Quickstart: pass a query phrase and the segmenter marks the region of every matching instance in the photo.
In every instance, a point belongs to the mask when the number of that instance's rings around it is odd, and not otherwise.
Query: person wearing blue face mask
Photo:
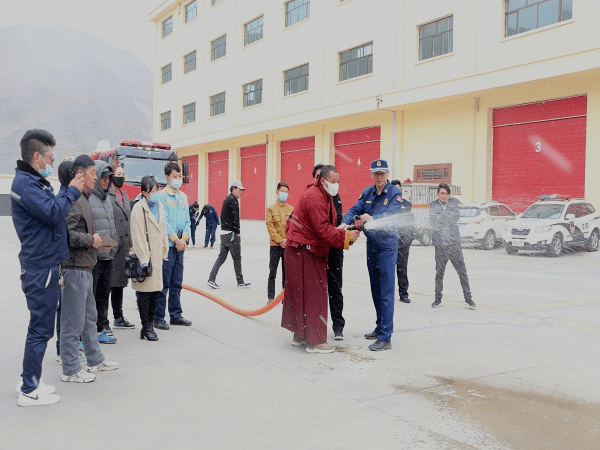
[[[286,202],[290,188],[286,182],[279,182],[277,186],[277,202],[267,208],[266,217],[266,225],[270,238],[270,255],[268,285],[267,289],[268,293],[268,300],[267,304],[271,303],[275,297],[275,281],[279,262],[281,259],[282,269],[282,290],[285,285],[285,276],[284,251],[286,244],[286,223],[294,208]]]
[[[183,180],[180,166],[174,162],[170,162],[165,165],[164,171],[168,184],[165,188],[158,193],[158,198],[165,210],[167,234],[169,241],[169,248],[168,259],[162,267],[163,273],[163,287],[158,297],[156,310],[154,318],[154,327],[164,331],[171,328],[165,321],[165,312],[167,305],[167,294],[168,296],[168,310],[170,318],[170,325],[190,326],[192,322],[183,317],[180,296],[184,267],[184,253],[187,241],[191,234],[191,225],[187,195],[180,190]]]
[[[140,338],[155,341],[159,339],[153,328],[153,322],[158,296],[163,287],[163,260],[169,256],[169,250],[166,223],[166,215],[158,191],[158,184],[153,176],[144,176],[141,182],[142,197],[134,206],[131,216],[131,236],[133,251],[138,257],[143,269],[147,271],[150,261],[152,265],[152,275],[141,280],[132,279],[132,285],[137,294],[137,300],[142,327]]]
[[[42,363],[48,341],[54,334],[54,324],[60,292],[59,280],[61,279],[60,262],[69,257],[68,233],[65,217],[80,196],[83,189],[83,177],[80,173],[70,181],[68,187],[55,196],[51,185],[45,178],[51,174],[53,159],[53,149],[57,142],[49,131],[33,129],[26,132],[20,142],[22,160],[17,161],[16,173],[11,188],[11,202],[13,223],[21,245],[19,256],[21,272],[20,279],[30,316],[23,360],[23,369],[18,387],[19,395],[17,402],[19,406],[33,406],[50,405],[59,402],[60,398],[54,394],[55,388],[42,382]]]

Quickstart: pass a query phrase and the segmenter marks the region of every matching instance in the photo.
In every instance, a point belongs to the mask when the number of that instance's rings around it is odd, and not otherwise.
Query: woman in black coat
[[[125,180],[125,173],[123,167],[116,167],[114,175],[111,180],[111,186],[110,195],[113,201],[113,207],[115,223],[119,241],[118,250],[112,262],[111,287],[111,302],[113,310],[114,320],[113,326],[116,328],[135,329],[135,325],[129,322],[123,315],[123,290],[128,284],[128,279],[125,274],[125,258],[128,254],[131,246],[130,227],[130,222],[131,212],[129,199],[125,191],[121,189]]]

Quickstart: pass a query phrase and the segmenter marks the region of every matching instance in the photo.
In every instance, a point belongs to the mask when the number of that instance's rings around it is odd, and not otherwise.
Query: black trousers
[[[137,291],[137,302],[139,310],[140,319],[143,327],[147,327],[153,323],[159,291],[147,292],[141,292]]]
[[[98,260],[92,271],[93,279],[93,291],[98,315],[97,320],[97,331],[101,332],[104,324],[108,324],[108,313],[109,299],[111,284],[112,260]]]
[[[270,246],[269,274],[268,281],[268,299],[271,300],[275,298],[275,285],[276,275],[280,259],[282,266],[282,290],[285,286],[285,269],[284,252],[284,248],[277,245]]]
[[[124,287],[111,287],[110,292],[110,298],[113,311],[113,316],[115,320],[119,319],[123,317],[123,293]]]
[[[455,245],[443,246],[435,246],[436,277],[435,278],[435,300],[442,300],[443,280],[446,266],[448,261],[450,261],[459,275],[460,282],[465,300],[471,299],[471,295],[467,273],[462,250],[460,244],[453,244]]]
[[[232,232],[221,235],[220,252],[216,260],[209,276],[209,281],[215,281],[220,268],[227,258],[228,253],[231,253],[233,260],[234,268],[236,275],[237,282],[242,283],[244,282],[241,265],[241,241],[240,236]]]
[[[406,299],[409,297],[408,292],[409,285],[408,274],[408,263],[410,247],[410,244],[407,245],[402,243],[399,241],[398,251],[397,266],[397,273],[398,289],[399,295],[401,299]]]
[[[343,310],[342,277],[343,279],[343,261],[344,257],[343,250],[330,247],[328,261],[328,292],[330,312],[333,324],[332,327],[334,332],[342,332],[345,324],[345,321],[342,314]]]

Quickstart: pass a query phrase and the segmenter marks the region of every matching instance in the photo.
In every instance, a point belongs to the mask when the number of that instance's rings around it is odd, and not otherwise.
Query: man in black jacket
[[[466,268],[462,251],[460,233],[457,223],[460,217],[458,205],[461,203],[456,199],[450,197],[450,187],[446,184],[438,184],[438,199],[430,203],[429,217],[432,229],[432,237],[435,250],[436,273],[435,282],[435,300],[431,306],[435,308],[441,305],[443,285],[443,279],[447,262],[450,260],[458,274],[466,303],[472,308],[476,306],[472,299],[469,284]]]
[[[408,263],[410,247],[412,243],[414,234],[414,228],[412,225],[414,218],[412,215],[412,203],[405,199],[402,199],[402,205],[400,213],[406,215],[402,216],[407,223],[399,230],[398,245],[397,272],[397,276],[399,296],[399,301],[406,303],[411,303],[408,292],[409,283],[407,267]],[[397,187],[402,192],[400,180],[393,180],[391,183]]]
[[[220,287],[216,282],[216,277],[221,266],[225,261],[229,252],[231,253],[234,265],[238,287],[243,288],[249,287],[251,284],[244,281],[241,264],[241,250],[239,208],[239,200],[242,194],[245,189],[239,180],[234,180],[230,187],[230,193],[224,200],[221,212],[221,239],[220,252],[211,272],[207,283],[210,288],[219,289]]]

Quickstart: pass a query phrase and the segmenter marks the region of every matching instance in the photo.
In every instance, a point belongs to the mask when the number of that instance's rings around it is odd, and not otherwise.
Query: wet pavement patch
[[[358,353],[353,350],[358,350],[361,348],[358,346],[353,346],[354,348],[350,346],[344,345],[335,345],[336,352],[344,353],[347,357],[348,356],[351,361],[356,362],[374,361],[375,358]]]
[[[473,423],[479,424],[498,440],[506,443],[509,447],[517,449],[600,449],[600,405],[538,393],[515,390],[493,386],[474,381],[439,377],[433,377],[439,382],[435,386],[424,388],[397,385],[395,390],[425,397],[440,407],[455,411]]]

